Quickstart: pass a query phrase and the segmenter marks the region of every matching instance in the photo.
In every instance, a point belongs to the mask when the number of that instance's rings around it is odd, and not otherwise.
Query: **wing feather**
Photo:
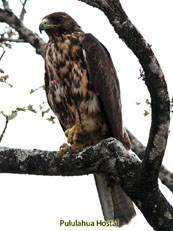
[[[109,53],[105,47],[91,34],[85,34],[85,38],[83,42],[83,47],[87,64],[88,74],[89,72],[89,78],[93,86],[102,106],[102,109],[104,113],[109,127],[111,132],[112,136],[121,141],[127,150],[129,150],[131,146],[126,130],[123,128],[121,104],[120,91],[119,83],[115,69]]]

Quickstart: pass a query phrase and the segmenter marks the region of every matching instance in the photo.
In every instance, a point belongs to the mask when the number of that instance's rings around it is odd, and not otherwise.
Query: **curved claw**
[[[70,150],[70,146],[67,144],[65,143],[60,146],[60,150],[58,152],[59,155],[63,155],[65,153]]]
[[[65,134],[67,138],[68,143],[73,144],[77,142],[78,141],[78,137],[81,132],[81,129],[79,125],[74,125],[73,127],[66,130],[65,133]]]

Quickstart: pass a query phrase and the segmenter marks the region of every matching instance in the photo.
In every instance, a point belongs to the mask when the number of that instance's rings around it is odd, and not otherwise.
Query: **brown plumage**
[[[59,12],[51,14],[45,17],[40,25],[40,31],[45,30],[49,37],[49,41],[47,45],[45,60],[45,84],[48,103],[58,118],[64,130],[70,144],[72,150],[80,149],[86,146],[95,144],[106,138],[113,136],[123,143],[126,149],[130,149],[130,142],[126,131],[123,127],[122,119],[120,93],[118,78],[110,56],[106,49],[93,35],[84,33],[76,22],[68,14]],[[109,220],[116,219],[120,219],[120,225],[128,223],[135,214],[133,206],[130,200],[123,191],[119,183],[115,182],[112,184],[106,175],[96,174],[95,179],[105,219]],[[62,151],[66,151],[67,147],[63,145]]]

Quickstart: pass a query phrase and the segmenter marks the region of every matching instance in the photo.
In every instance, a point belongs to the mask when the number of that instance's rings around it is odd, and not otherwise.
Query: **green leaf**
[[[32,112],[35,113],[36,113],[36,111],[33,107],[33,105],[28,105],[27,108],[27,110]]]
[[[49,107],[47,110],[42,111],[42,117],[44,117],[44,115],[50,111]]]
[[[17,106],[16,111],[21,111],[25,112],[26,111],[25,107],[20,108],[22,107],[18,107]]]
[[[144,116],[147,116],[149,113],[147,110],[144,110]]]
[[[145,103],[149,105],[151,105],[151,101],[150,103],[149,99],[146,99]]]
[[[55,124],[55,117],[54,116],[50,116],[50,117],[46,119],[50,122],[52,122],[52,124]]]
[[[12,88],[13,86],[13,85],[7,82],[7,79],[10,77],[7,75],[3,75],[5,76],[0,76],[0,82],[7,84],[8,86]],[[0,68],[0,73],[4,73],[5,72],[1,69]]]
[[[48,102],[43,101],[39,106],[40,110],[42,110],[45,106],[47,103]]]
[[[31,89],[30,91],[30,95],[31,94],[35,92],[34,89]]]
[[[11,113],[12,114],[8,115],[8,119],[10,120],[14,119],[17,115],[17,111],[15,110],[11,111]]]
[[[0,68],[0,73],[4,73],[4,70]]]
[[[5,76],[0,76],[0,81],[2,82],[6,82],[6,80],[10,77],[7,75],[3,75]]]
[[[35,89],[31,89],[30,92],[30,94],[32,94],[37,91],[41,89],[45,90],[43,89],[45,89],[44,85],[41,86]]]

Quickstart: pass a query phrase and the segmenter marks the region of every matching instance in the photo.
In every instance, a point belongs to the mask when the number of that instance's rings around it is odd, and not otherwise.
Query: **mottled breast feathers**
[[[94,144],[98,142],[102,139],[107,137],[109,132],[106,123],[104,116],[101,110],[100,105],[98,98],[95,93],[94,89],[89,80],[89,75],[85,58],[84,53],[83,55],[84,50],[82,46],[85,35],[80,32],[72,35],[63,35],[58,37],[56,41],[55,40],[49,41],[46,52],[46,73],[45,77],[46,85],[46,90],[49,104],[52,109],[57,116],[61,124],[65,130],[72,127],[76,124],[80,124],[81,128],[81,137],[79,137],[80,142],[84,143],[86,147],[86,145]]]
[[[122,142],[128,150],[130,147],[130,143],[126,132],[123,126],[122,122],[121,105],[119,85],[115,70],[108,52],[105,48],[95,37],[90,34],[85,34],[81,31],[75,32],[77,33],[56,35],[48,43],[46,51],[46,75],[45,73],[46,91],[49,104],[52,109],[58,118],[64,130],[70,128],[76,124],[80,124],[81,128],[81,133],[80,142],[85,143],[85,146],[97,143],[106,137],[113,136]]]

